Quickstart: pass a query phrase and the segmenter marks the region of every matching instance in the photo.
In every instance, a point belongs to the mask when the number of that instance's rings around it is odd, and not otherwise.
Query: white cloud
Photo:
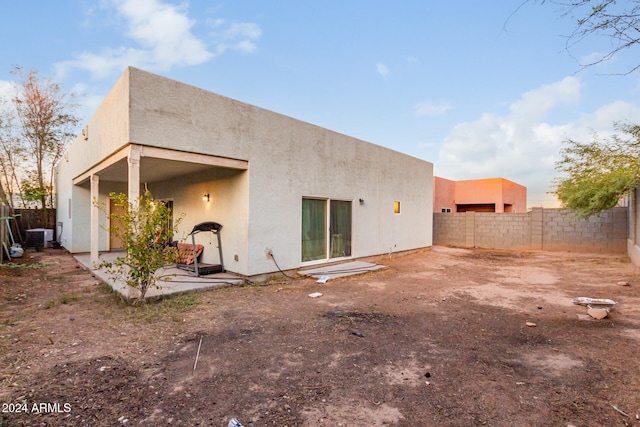
[[[115,73],[122,72],[124,68],[130,65],[144,68],[155,69],[149,62],[148,55],[144,50],[121,47],[117,49],[106,48],[99,53],[84,52],[76,56],[76,59],[60,62],[55,64],[58,79],[62,78],[75,69],[87,71],[92,74],[93,78],[102,79],[110,76]]]
[[[377,63],[376,66],[377,71],[380,75],[385,76],[386,76],[389,74],[389,70],[387,66],[385,64],[381,63]]]
[[[578,62],[583,65],[598,64],[602,61],[604,54],[599,52],[592,52],[579,58]],[[611,61],[615,58],[612,58],[608,60]]]
[[[0,80],[0,111],[8,111],[13,109],[13,105],[11,101],[16,94],[16,89],[12,81],[4,81]]]
[[[212,37],[214,41],[215,49],[218,54],[226,51],[230,49],[246,53],[251,53],[255,51],[258,46],[254,43],[262,36],[262,30],[256,23],[243,23],[234,21],[230,23],[223,19],[209,20],[209,25],[213,28]]]
[[[420,102],[415,105],[414,111],[414,116],[434,116],[442,114],[452,109],[452,106],[448,104],[436,104],[428,102]]]
[[[16,91],[14,83],[10,81],[6,81],[0,80],[0,99],[10,100],[14,95],[15,95]]]
[[[610,125],[614,122],[629,122],[636,123],[640,122],[638,107],[627,102],[622,101],[618,101],[606,105],[600,108],[591,115],[590,116],[587,125],[596,130],[600,129],[600,133],[604,134],[608,131],[612,131],[612,126]]]
[[[521,100],[514,102],[510,108],[514,119],[523,122],[529,122],[534,123],[543,119],[552,108],[560,104],[575,104],[579,102],[581,85],[578,79],[574,77],[567,77],[558,82],[541,86],[541,87],[523,94]]]
[[[88,71],[96,78],[104,78],[120,72],[127,66],[131,65],[154,71],[165,71],[175,67],[195,65],[207,62],[230,47],[245,52],[253,52],[256,48],[255,41],[261,36],[261,29],[254,23],[235,23],[227,24],[222,20],[218,20],[220,27],[215,39],[208,42],[213,48],[203,39],[194,34],[193,29],[196,22],[188,17],[186,5],[179,6],[164,3],[160,0],[111,0],[108,5],[124,18],[127,29],[124,35],[134,46],[106,47],[98,52],[82,52],[73,59],[55,64],[60,77],[75,69]]]
[[[546,121],[549,112],[561,106],[578,102],[580,95],[580,83],[575,77],[568,77],[560,81],[523,94],[521,99],[511,104],[510,113],[504,116],[486,113],[474,122],[460,123],[449,133],[441,147],[439,159],[436,163],[436,175],[455,180],[500,177],[520,183],[528,188],[528,206],[557,206],[555,198],[547,194],[551,189],[553,178],[557,176],[555,164],[559,159],[559,150],[568,138],[589,141],[593,130],[604,135],[611,132],[613,121],[627,119],[633,122],[640,122],[640,107],[628,103],[618,102],[606,105],[593,112],[563,124],[551,124]]]

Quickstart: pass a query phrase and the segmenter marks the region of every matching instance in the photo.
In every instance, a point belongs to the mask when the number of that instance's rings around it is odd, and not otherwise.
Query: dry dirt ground
[[[238,286],[169,298],[136,307],[126,305],[60,249],[28,253],[19,261],[39,268],[0,268],[0,426],[226,426],[234,416],[245,426],[640,426],[640,272],[622,256],[541,252],[511,252],[437,247],[407,255],[376,260],[388,268],[374,273],[317,283],[312,279],[276,279],[263,286]],[[609,298],[618,302],[608,319],[581,320],[587,309],[570,303],[578,296]],[[309,298],[312,292],[322,292],[321,298]]]

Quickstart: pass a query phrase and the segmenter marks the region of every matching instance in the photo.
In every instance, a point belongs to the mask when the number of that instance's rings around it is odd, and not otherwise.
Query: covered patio
[[[77,186],[88,186],[90,190],[90,221],[89,225],[90,233],[90,258],[89,269],[98,263],[98,257],[101,245],[99,236],[101,227],[100,220],[100,206],[96,202],[100,197],[101,193],[100,182],[125,183],[128,197],[131,203],[135,203],[141,193],[142,183],[169,182],[177,177],[197,173],[201,173],[208,169],[222,169],[240,171],[246,171],[248,167],[248,161],[225,158],[214,156],[155,147],[151,147],[133,144],[128,145],[85,172],[73,179],[73,184]],[[108,225],[103,224],[102,228],[108,228]]]

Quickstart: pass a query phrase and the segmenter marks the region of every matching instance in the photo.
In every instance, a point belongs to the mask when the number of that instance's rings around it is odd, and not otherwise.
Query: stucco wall
[[[128,69],[110,91],[96,112],[83,129],[86,135],[79,134],[71,144],[55,168],[55,183],[57,202],[57,221],[63,223],[63,230],[60,244],[72,252],[88,251],[90,235],[89,211],[92,203],[88,183],[81,186],[74,186],[72,182],[74,178],[86,171],[117,150],[127,144],[129,139],[128,96]],[[110,188],[102,186],[101,191],[100,203],[104,203],[108,201],[106,197]],[[106,250],[108,246],[108,239],[106,247],[101,238],[101,250]]]
[[[455,200],[457,204],[472,204],[495,203],[497,212],[503,203],[502,184],[502,180],[498,178],[494,179],[465,180],[456,182],[456,189]]]
[[[228,208],[232,206],[246,206],[247,194],[247,172],[224,169],[215,169],[201,173],[186,175],[174,180],[157,182],[149,185],[149,189],[154,196],[159,199],[169,199],[173,200],[174,220],[181,218],[178,235],[174,236],[178,240],[192,241],[187,236],[195,224],[213,220],[223,225],[221,235],[225,268],[231,271],[245,271],[248,267],[248,260],[246,254],[246,243],[248,236],[241,233],[246,230],[247,216],[236,210]],[[211,233],[198,233],[196,237],[196,243],[202,244],[205,248],[202,255],[202,262],[209,263],[218,263],[217,239]],[[211,194],[210,202],[205,202],[201,199],[203,194]]]
[[[452,213],[456,211],[455,202],[455,181],[450,180],[434,176],[434,195],[433,212],[441,212],[441,209],[446,208],[450,208]]]
[[[627,249],[627,208],[615,208],[585,220],[578,219],[567,210],[534,208],[531,212],[510,214],[506,213],[434,213],[434,244],[467,247],[502,248],[525,250],[571,251],[583,252],[624,253]]]
[[[502,180],[503,196],[503,204],[510,204],[513,213],[526,213],[526,208],[527,192],[526,187],[523,186],[508,180]]]

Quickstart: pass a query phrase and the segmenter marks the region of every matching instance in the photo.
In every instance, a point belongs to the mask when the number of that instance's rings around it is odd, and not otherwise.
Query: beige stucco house
[[[72,253],[90,252],[92,261],[97,261],[99,252],[119,249],[120,242],[109,237],[109,192],[124,192],[133,200],[147,187],[156,198],[171,202],[175,214],[184,214],[179,237],[184,239],[195,224],[210,220],[222,224],[221,237],[225,269],[248,277],[278,271],[268,254],[271,250],[281,269],[295,269],[303,266],[432,246],[433,165],[429,162],[134,68],[128,67],[56,167],[57,221],[62,227],[60,243]],[[218,256],[216,240],[202,233],[198,237],[204,246],[203,262],[215,262]],[[92,200],[99,200],[106,209],[98,209]]]

